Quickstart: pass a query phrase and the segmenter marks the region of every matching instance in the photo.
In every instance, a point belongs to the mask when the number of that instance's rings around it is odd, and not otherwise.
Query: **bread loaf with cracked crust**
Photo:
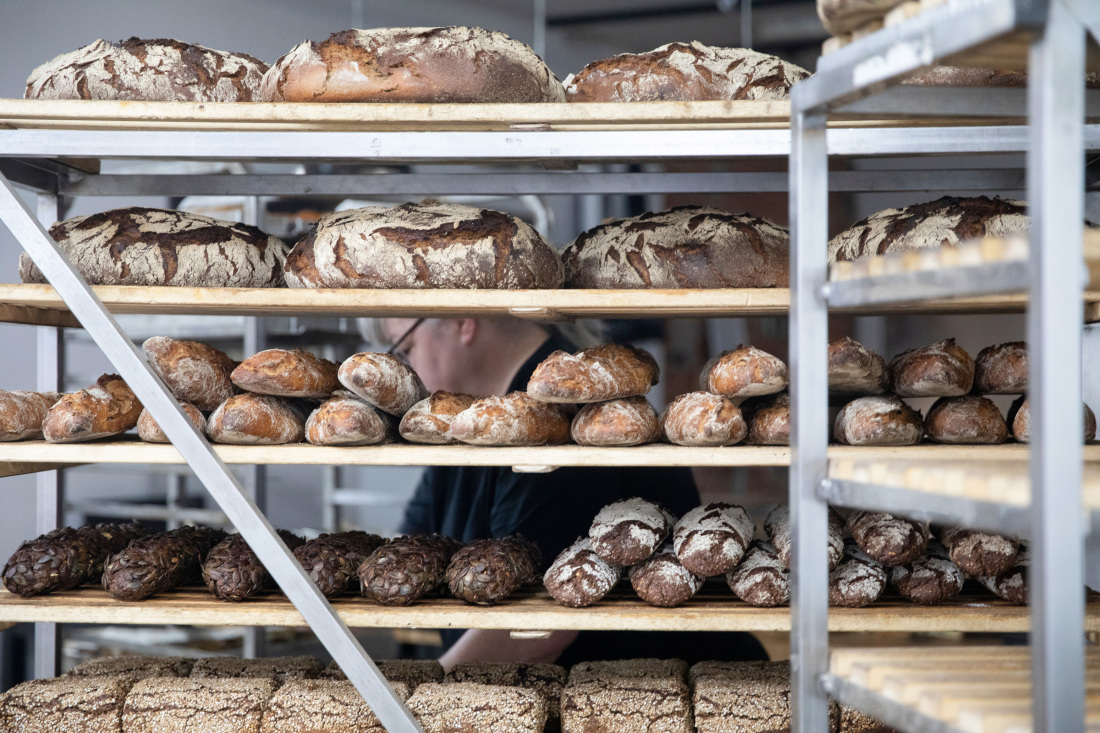
[[[516,446],[558,445],[569,441],[571,413],[563,406],[539,401],[522,392],[513,392],[504,396],[493,396],[477,400],[468,408],[455,416],[451,424],[451,433],[454,438],[464,443],[479,445]]]
[[[1004,600],[1015,604],[1026,605],[1029,601],[1028,575],[1030,562],[1030,555],[1027,548],[1022,548],[1019,553],[1015,563],[1010,567],[994,576],[977,576],[975,579],[996,595]]]
[[[65,220],[52,225],[50,234],[81,276],[91,285],[109,285],[258,288],[283,286],[282,268],[286,255],[286,244],[254,227],[181,211],[140,207],[129,207]],[[27,254],[20,254],[19,275],[24,283],[46,283],[45,277]]]
[[[571,679],[562,692],[562,733],[581,733],[592,731],[603,733],[636,733],[640,731],[659,731],[663,733],[695,733],[689,688],[683,680],[671,677],[636,677],[605,676],[576,683]]]
[[[726,575],[726,581],[730,588],[739,599],[754,606],[761,607],[772,607],[786,604],[790,598],[790,585],[789,570],[780,560],[774,548],[770,543],[760,540],[754,540],[738,566]]]
[[[764,529],[780,560],[786,567],[791,568],[792,532],[789,504],[779,504],[767,516],[764,523]],[[841,560],[844,548],[843,533],[843,520],[830,507],[827,517],[827,561],[829,570],[833,570]]]
[[[950,338],[928,346],[905,351],[897,355],[890,363],[893,391],[900,397],[950,397],[964,395],[971,391],[975,370],[975,363],[966,351],[955,343],[955,339]]]
[[[286,397],[328,399],[339,386],[337,375],[339,365],[300,349],[268,349],[252,355],[238,365],[231,374],[232,382],[243,390],[255,393]]]
[[[449,684],[458,683],[470,683],[522,688],[534,691],[543,696],[547,703],[549,727],[556,727],[560,718],[560,700],[563,687],[566,681],[567,673],[563,667],[554,664],[522,662],[459,662],[447,672],[445,682]]]
[[[745,443],[756,445],[790,445],[790,393],[783,392],[773,397],[764,397],[750,398],[741,404],[742,413],[749,427]]]
[[[96,676],[68,676],[30,680],[14,686],[0,698],[0,730],[24,733],[61,733],[69,731],[84,733],[122,733],[122,716],[125,699],[135,682],[133,677],[123,674]]]
[[[575,102],[709,101],[716,100],[788,100],[791,85],[811,75],[807,70],[773,56],[742,48],[709,47],[694,40],[690,43],[669,43],[645,53],[619,55],[590,63],[565,84],[566,101]]]
[[[548,715],[548,707],[544,696],[533,690],[511,687],[464,682],[445,684],[427,683],[419,686],[407,702],[407,706],[426,733],[484,733],[488,731],[499,731],[503,733],[539,733],[543,731]]]
[[[736,444],[745,438],[748,428],[739,407],[725,397],[702,391],[680,395],[671,401],[659,417],[660,435],[670,443],[687,446],[716,447]]]
[[[627,345],[605,344],[582,349],[574,354],[560,350],[553,352],[535,368],[527,385],[527,393],[539,401],[576,404],[598,402],[646,394],[659,381],[659,368],[654,358],[645,350]]]
[[[300,733],[304,731],[345,731],[357,733],[385,733],[385,729],[370,706],[350,681],[334,679],[297,679],[287,681],[274,693],[263,714],[262,733]],[[401,682],[389,681],[390,686],[400,700],[405,701],[409,696],[409,687]]]
[[[925,555],[912,562],[894,567],[891,572],[891,582],[903,596],[914,602],[924,605],[936,605],[954,599],[962,590],[964,579],[961,569],[951,561],[945,549],[937,542],[929,542]]]
[[[1029,362],[1026,342],[1016,341],[986,347],[981,350],[975,360],[973,390],[977,394],[985,395],[996,394],[1023,394],[1027,388],[1029,376]]]
[[[324,402],[311,413],[305,422],[305,439],[313,445],[336,445],[359,446],[393,442],[397,439],[397,424],[395,418],[377,409],[350,392],[338,389],[332,397]]]
[[[139,437],[145,442],[160,443],[166,443],[170,442],[168,438],[148,409],[142,409],[137,422],[137,429]],[[207,425],[205,416],[193,404],[186,402],[181,402],[180,407],[201,434],[206,434]]]
[[[720,502],[702,505],[691,510],[678,520],[672,529],[673,547],[680,562],[688,572],[701,577],[723,575],[737,566],[751,542],[755,528],[753,522],[744,508],[738,505]]]
[[[177,678],[151,678],[138,682],[126,697],[122,718],[123,730],[127,733],[179,733],[183,731],[232,731],[236,733],[260,733],[264,711],[275,690],[275,681],[269,678],[247,678],[211,679]]]
[[[260,99],[271,102],[501,103],[565,102],[562,84],[532,48],[500,32],[459,26],[443,27],[352,29],[336,32],[323,42],[304,41],[276,62],[263,78]]]
[[[871,512],[858,510],[850,513],[847,518],[846,525],[849,532],[863,551],[874,560],[887,567],[893,567],[914,561],[924,553],[931,538],[928,522],[916,521],[882,512]]]
[[[419,377],[412,368],[394,356],[384,353],[364,352],[353,355],[344,361],[338,371],[338,379],[347,389],[377,408],[399,418],[414,405],[429,395]]]
[[[1011,430],[1012,437],[1017,441],[1025,443],[1030,443],[1030,411],[1029,400],[1026,395],[1020,395],[1010,406],[1007,417],[1007,423]],[[1095,438],[1097,429],[1097,420],[1094,412],[1087,404],[1083,404],[1084,440],[1087,444]]]
[[[950,444],[1000,444],[1006,440],[1008,434],[1006,422],[996,405],[989,399],[974,395],[966,395],[961,397],[941,398],[931,407],[925,420],[925,429],[929,438],[936,442]]]
[[[576,608],[588,606],[599,601],[616,586],[622,576],[622,567],[605,561],[591,549],[591,541],[587,536],[578,540],[561,552],[544,574],[543,583],[550,595],[561,604]]]
[[[9,391],[0,390],[0,442],[6,442],[33,439],[42,439],[42,425],[51,407],[61,398],[57,392]]]
[[[864,553],[855,541],[849,538],[845,540],[842,561],[829,573],[829,603],[833,606],[856,608],[867,606],[877,600],[886,588],[887,573],[883,566]]]
[[[153,368],[178,400],[194,404],[200,411],[213,411],[237,391],[231,379],[236,363],[227,354],[209,345],[194,341],[178,340],[168,337],[153,337],[146,340],[142,346]]]
[[[939,534],[939,539],[946,549],[950,559],[966,573],[973,576],[994,576],[1006,571],[1016,564],[1019,555],[1020,545],[1017,539],[1007,535],[965,528],[942,528]]]
[[[451,427],[454,417],[470,406],[480,398],[474,395],[437,391],[426,398],[416,403],[402,416],[400,424],[400,434],[404,439],[414,443],[431,444],[449,444],[458,442],[451,433]]]
[[[290,288],[524,289],[559,288],[564,282],[560,255],[527,223],[506,213],[427,199],[392,207],[372,206],[324,215],[309,234],[300,239],[286,258],[285,277]]]
[[[246,393],[230,397],[209,416],[207,429],[208,435],[213,442],[246,445],[271,445],[301,442],[304,438],[304,428],[305,416],[299,408],[285,399],[272,396]]]
[[[789,235],[787,230],[767,220],[742,213],[730,213],[707,207],[683,206],[666,211],[650,212],[634,217],[609,221],[580,234],[562,253],[566,288],[740,288],[787,287],[789,280]]]
[[[98,379],[95,385],[77,392],[64,395],[49,409],[41,427],[45,440],[54,443],[82,442],[121,434],[135,427],[143,407],[137,397],[120,376],[106,373]]]
[[[897,396],[891,395],[860,397],[846,404],[839,412],[834,422],[833,436],[837,442],[850,445],[913,445],[919,443],[923,435],[924,423],[919,412],[913,409]]]
[[[75,51],[60,55],[33,70],[27,81],[24,96],[28,99],[167,101],[200,102],[257,102],[261,81],[268,68],[264,62],[246,54],[220,51],[171,39],[141,39],[132,37],[116,44],[100,39]]]
[[[788,385],[788,367],[782,360],[755,347],[739,345],[736,349],[724,351],[705,365],[701,374],[700,385],[704,390],[727,397],[736,404],[749,397],[772,394],[783,391]]]
[[[670,543],[666,543],[649,557],[628,569],[627,573],[632,586],[640,598],[651,605],[661,607],[672,607],[681,605],[694,596],[703,585],[704,578],[696,575],[687,570],[678,559]]]
[[[656,412],[644,397],[636,396],[585,405],[572,420],[571,433],[573,440],[580,445],[601,446],[631,446],[652,442],[659,436],[659,430]]]
[[[637,497],[633,497],[612,503],[602,508],[595,517],[589,531],[589,536],[593,551],[606,562],[622,566],[634,565],[646,559],[664,542],[676,521],[674,517],[659,504]]]
[[[828,388],[831,393],[858,395],[879,395],[887,391],[890,383],[890,375],[885,360],[875,352],[849,337],[843,337],[828,344]]]

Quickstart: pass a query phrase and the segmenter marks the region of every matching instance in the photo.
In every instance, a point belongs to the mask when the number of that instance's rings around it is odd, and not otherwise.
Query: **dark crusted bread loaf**
[[[666,441],[679,445],[706,447],[716,447],[736,444],[746,437],[748,429],[740,408],[727,398],[704,391],[697,391],[678,396],[672,400],[659,417],[660,432]]]
[[[984,348],[978,353],[975,363],[973,390],[976,394],[1023,394],[1027,389],[1029,374],[1029,363],[1026,343],[1022,341],[1004,343]]]
[[[1008,570],[1016,564],[1019,555],[1020,545],[1016,538],[1006,535],[963,528],[943,528],[939,533],[940,540],[946,549],[951,560],[970,576],[995,576]]]
[[[764,529],[780,560],[789,569],[792,564],[792,528],[790,518],[790,505],[785,503],[777,506],[767,516],[764,523]],[[843,533],[843,520],[830,508],[827,515],[827,562],[829,571],[834,569],[841,560],[844,548]]]
[[[320,535],[292,551],[295,557],[325,597],[330,598],[340,595],[349,590],[349,585],[357,576],[358,568],[385,542],[380,536],[357,530]]]
[[[878,395],[887,391],[890,383],[890,375],[883,357],[849,337],[843,337],[828,344],[828,388],[830,392],[857,395]]]
[[[784,392],[774,396],[751,398],[741,404],[742,413],[749,426],[746,443],[756,445],[790,445],[790,393]]]
[[[261,729],[262,733],[301,733],[305,731],[345,731],[357,733],[385,733],[385,729],[370,706],[350,681],[335,679],[293,679],[278,687],[264,711]],[[409,688],[405,683],[388,680],[396,695],[403,701],[409,697]]]
[[[975,395],[967,395],[958,397],[941,398],[931,407],[925,420],[925,429],[929,438],[935,442],[951,444],[1002,444],[1007,438],[1007,427],[1004,418],[995,404],[989,399]]]
[[[1027,86],[1028,75],[1026,71],[1016,70],[962,67],[937,65],[929,67],[905,79],[901,83],[907,85],[926,86],[1023,88]],[[1087,89],[1100,89],[1100,74],[1086,71],[1085,84]]]
[[[855,541],[849,538],[844,544],[843,560],[829,573],[829,604],[835,606],[856,608],[866,606],[878,599],[884,591],[887,580],[887,573],[884,567],[864,553]]]
[[[50,408],[61,398],[57,392],[6,391],[0,390],[0,442],[16,441],[31,439],[42,439],[42,424]]]
[[[122,730],[126,733],[178,733],[182,731],[232,731],[236,733],[260,733],[264,711],[276,688],[274,679],[259,677],[226,679],[152,678],[137,683],[126,697],[122,720]]]
[[[893,567],[914,561],[924,553],[931,536],[928,523],[908,519],[881,512],[854,511],[847,516],[847,529],[863,551],[876,561],[887,567]]]
[[[909,350],[897,355],[890,364],[893,392],[902,397],[948,397],[964,395],[971,391],[976,364],[966,351],[955,343],[955,339],[951,338],[928,346]]]
[[[141,39],[133,37],[116,44],[101,39],[70,53],[63,54],[34,69],[27,81],[24,97],[28,99],[56,99],[221,102],[257,102],[261,79],[268,68],[262,61],[245,54],[219,51],[171,39]]]
[[[333,396],[314,410],[307,419],[305,425],[305,439],[315,445],[339,445],[358,446],[394,442],[397,438],[397,424],[395,418],[377,409],[350,392],[338,389]]]
[[[338,379],[346,388],[377,408],[392,415],[400,417],[415,404],[429,395],[419,377],[412,368],[394,356],[386,353],[363,352],[353,355],[344,361],[338,371]]]
[[[400,435],[412,443],[437,444],[446,444],[459,442],[451,435],[451,425],[455,416],[471,406],[479,398],[473,395],[440,391],[436,391],[426,398],[416,403],[402,416],[400,424]]]
[[[569,673],[567,686],[575,686],[587,682],[602,680],[641,679],[670,679],[684,681],[688,672],[688,664],[682,659],[636,658],[628,659],[585,661],[574,664]]]
[[[489,731],[505,733],[539,733],[543,731],[548,715],[548,707],[545,697],[534,690],[512,687],[463,682],[446,684],[427,683],[419,686],[407,702],[408,708],[426,733],[485,733]]]
[[[571,427],[571,434],[574,441],[580,445],[603,446],[631,446],[651,442],[658,437],[659,430],[656,412],[643,396],[634,396],[585,405],[574,418]]]
[[[209,416],[207,427],[207,432],[212,442],[247,445],[272,445],[301,442],[304,438],[304,426],[306,415],[294,404],[283,398],[248,393],[231,396]]]
[[[526,390],[533,398],[547,402],[576,403],[601,402],[619,398],[646,394],[659,380],[659,368],[654,358],[643,349],[621,344],[604,344],[583,349],[573,354],[561,350],[553,352],[534,369]]]
[[[493,396],[477,400],[471,406],[454,417],[451,424],[451,435],[459,441],[474,445],[519,446],[555,445],[569,442],[571,413],[567,406],[538,401],[525,392],[513,392],[504,396]]]
[[[333,213],[320,218],[314,230],[300,240],[286,257],[285,275],[289,288],[398,288],[521,289],[562,287],[563,275],[559,255],[530,225],[510,214],[462,205],[427,200],[392,207],[374,206]]]
[[[65,674],[73,676],[99,676],[122,675],[138,680],[153,677],[189,677],[194,661],[191,657],[151,656],[131,654],[115,656],[93,657],[73,667]]]
[[[208,590],[218,599],[229,601],[242,601],[260,592],[272,582],[268,571],[241,534],[233,534],[214,546],[206,555],[202,564],[202,579]],[[304,544],[306,540],[286,530],[276,530],[280,538],[291,551]]]
[[[502,33],[461,26],[455,27],[351,29],[335,33],[322,43],[303,42],[277,61],[263,79],[260,97],[263,101],[314,102],[516,103],[565,101],[561,83],[532,48]]]
[[[209,345],[193,341],[178,340],[168,337],[151,337],[144,342],[142,347],[149,358],[150,363],[169,389],[178,400],[194,404],[200,411],[213,411],[237,391],[231,380],[231,374],[236,364],[227,354]]]
[[[788,367],[782,360],[755,347],[739,345],[736,349],[724,351],[705,365],[701,373],[700,386],[704,390],[727,397],[736,404],[750,397],[772,394],[783,391],[788,385]]]
[[[913,445],[921,441],[924,425],[920,414],[894,394],[860,397],[846,404],[838,413],[834,423],[833,436],[838,443],[853,445]]]
[[[278,686],[287,680],[317,678],[324,666],[318,658],[308,655],[262,657],[250,659],[234,657],[205,657],[195,660],[190,677],[202,679],[235,678],[253,678],[257,677],[272,678]]]
[[[442,665],[436,660],[400,659],[375,660],[376,665],[382,673],[386,680],[392,683],[402,683],[407,686],[409,690],[415,690],[419,685],[431,682],[442,683],[444,678],[444,671]],[[320,678],[346,680],[346,675],[336,662],[331,662],[320,674]]]
[[[917,603],[925,605],[934,605],[946,602],[957,596],[962,590],[964,579],[961,569],[951,561],[943,547],[937,542],[929,542],[926,554],[910,563],[894,567],[891,572],[891,582],[903,596]]]
[[[598,731],[602,733],[637,733],[641,731],[659,731],[663,733],[695,733],[691,704],[690,691],[683,679],[669,676],[651,677],[627,677],[610,675],[574,682],[571,673],[570,682],[563,690],[561,704],[563,733]]]
[[[501,539],[484,539],[471,542],[454,553],[446,569],[444,578],[452,595],[471,604],[492,605],[507,598],[514,591],[534,579],[541,564],[541,558],[537,547],[519,536],[512,536]]]
[[[663,543],[676,521],[661,505],[637,497],[615,502],[604,507],[597,513],[590,528],[589,535],[593,551],[606,562],[622,566],[634,565],[649,557]]]
[[[739,505],[717,502],[703,505],[691,510],[678,520],[673,529],[673,546],[679,560],[690,573],[702,577],[722,575],[733,569],[740,562],[752,539],[755,527],[746,510]]]
[[[566,84],[566,98],[572,102],[638,102],[663,100],[682,101],[788,99],[791,85],[811,75],[806,70],[773,56],[741,48],[710,47],[696,41],[689,43],[670,43],[646,53],[622,54],[588,64]]]
[[[137,422],[137,429],[139,437],[145,442],[164,443],[170,442],[168,438],[152,415],[147,409],[142,409]],[[184,402],[179,405],[200,433],[206,434],[207,426],[205,415],[190,403]]]
[[[66,676],[26,681],[11,688],[0,699],[0,730],[22,733],[66,733],[70,731],[85,733],[122,733],[122,716],[125,699],[135,682],[134,678],[124,674],[98,676]]]
[[[829,262],[864,259],[871,256],[889,253],[899,253],[944,245],[956,245],[965,240],[986,237],[1005,237],[1012,234],[1026,234],[1029,226],[1024,202],[982,196],[970,198],[944,197],[931,202],[913,205],[899,209],[886,209],[862,220],[830,240],[828,247]]]
[[[123,549],[107,558],[100,583],[111,597],[125,601],[138,601],[181,585],[200,581],[202,561],[210,550],[225,538],[225,532],[212,528],[185,526],[178,529],[141,537],[132,541]]]
[[[685,603],[703,586],[704,578],[690,572],[679,561],[671,543],[666,543],[643,562],[629,568],[628,575],[631,584],[638,596],[651,605],[662,607],[673,607]]]
[[[61,527],[22,543],[3,566],[2,577],[4,586],[9,592],[24,598],[66,590],[91,582],[100,582],[106,560],[113,554],[124,550],[130,542],[143,536],[145,530],[137,523],[119,524],[100,523],[83,525],[77,528]]]
[[[443,581],[446,568],[453,555],[462,544],[441,534],[404,536],[388,541],[374,550],[359,566],[357,573],[360,581],[361,595],[369,601],[383,605],[409,605],[425,595],[435,591]]]
[[[281,287],[283,283],[282,269],[287,247],[279,240],[254,227],[181,211],[136,207],[130,207],[61,221],[50,227],[50,235],[69,258],[80,275],[91,285],[109,285],[219,287]],[[45,278],[27,254],[20,254],[20,278],[27,283],[46,283]]]
[[[1007,422],[1011,430],[1012,437],[1017,441],[1026,443],[1030,442],[1030,414],[1029,401],[1026,395],[1022,395],[1011,404],[1007,417]],[[1092,441],[1095,437],[1097,429],[1097,422],[1095,414],[1087,404],[1083,404],[1084,436],[1084,442]]]
[[[1019,552],[1016,562],[1009,568],[993,576],[977,576],[976,579],[997,596],[1011,603],[1026,605],[1029,601],[1028,570],[1029,572],[1030,558],[1029,551],[1025,548]]]
[[[660,212],[650,212],[634,217],[609,221],[580,234],[562,253],[566,288],[736,288],[787,287],[789,283],[789,235],[787,230],[765,219],[705,207],[683,206]]]
[[[82,442],[121,434],[135,427],[143,407],[137,397],[120,376],[106,373],[98,379],[95,385],[77,392],[64,395],[48,411],[42,425],[42,431],[46,441],[54,443]]]
[[[232,381],[240,388],[249,392],[286,397],[327,399],[339,386],[337,375],[339,365],[300,349],[268,349],[252,355],[236,366],[231,375]]]
[[[738,566],[726,575],[726,581],[730,588],[739,599],[754,606],[771,607],[786,604],[790,598],[790,572],[779,558],[774,548],[770,543],[760,540],[754,540]]]
[[[609,563],[598,556],[592,549],[590,539],[586,537],[579,539],[560,553],[544,574],[543,581],[547,590],[553,598],[563,605],[576,608],[588,606],[599,601],[618,583],[622,576],[622,566]]]

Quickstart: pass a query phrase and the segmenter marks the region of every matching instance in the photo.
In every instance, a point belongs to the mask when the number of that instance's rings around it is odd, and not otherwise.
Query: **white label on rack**
[[[852,74],[853,85],[859,89],[874,83],[883,81],[906,71],[913,70],[930,64],[935,60],[930,36],[924,35],[918,39],[897,41],[883,53],[868,58],[854,66]]]

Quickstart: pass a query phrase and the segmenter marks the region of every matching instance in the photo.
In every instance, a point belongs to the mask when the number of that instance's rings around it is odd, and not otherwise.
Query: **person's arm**
[[[445,670],[449,671],[455,664],[466,662],[528,662],[551,663],[557,660],[566,647],[574,641],[578,635],[578,631],[555,631],[546,639],[512,639],[508,630],[498,630],[472,629],[466,631],[452,647],[438,659]]]

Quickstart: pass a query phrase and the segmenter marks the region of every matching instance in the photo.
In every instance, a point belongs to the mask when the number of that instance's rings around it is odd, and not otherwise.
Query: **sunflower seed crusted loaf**
[[[170,442],[168,438],[148,409],[142,409],[137,422],[137,431],[140,438],[145,442],[162,443]],[[180,407],[201,434],[206,434],[207,424],[205,416],[192,403],[182,402]]]
[[[102,523],[94,525],[90,524],[75,528],[64,527],[53,530],[27,542],[22,543],[9,559],[3,569],[3,582],[8,591],[24,598],[70,589],[89,582],[94,583],[101,581],[104,565],[110,555],[122,551],[129,543],[146,534],[141,525],[136,523],[119,524]]]
[[[15,686],[0,697],[0,730],[22,733],[122,733],[124,701],[135,682],[134,678],[126,675],[106,675],[102,676],[68,676],[31,680]]]
[[[638,596],[651,605],[662,607],[672,607],[680,605],[691,599],[702,586],[705,579],[688,571],[678,559],[671,543],[666,543],[644,561],[629,568],[627,572],[631,584]]]
[[[49,410],[60,398],[60,394],[52,392],[8,391],[0,390],[0,442],[16,441],[32,439],[42,439],[42,424]]]
[[[262,733],[302,733],[306,731],[325,731],[333,733],[385,733],[385,729],[369,705],[351,683],[345,680],[327,679],[293,679],[280,686],[272,697],[263,714]],[[404,683],[390,681],[390,686],[402,701],[407,700],[410,690]]]
[[[1008,432],[1005,419],[997,407],[990,399],[972,394],[958,397],[941,398],[930,408],[924,423],[927,436],[935,442],[949,444],[1002,444],[1007,438]]]
[[[931,536],[928,523],[912,520],[882,512],[854,511],[848,515],[846,522],[847,529],[862,550],[873,559],[887,567],[892,567],[914,561],[924,554]]]
[[[46,441],[53,443],[83,442],[121,434],[135,427],[143,407],[134,393],[120,376],[106,373],[98,379],[95,385],[74,393],[66,394],[50,407],[42,424],[42,431]]]
[[[526,222],[503,212],[428,200],[392,207],[374,206],[324,215],[313,230],[298,242],[286,258],[285,275],[289,288],[391,288],[524,289],[561,287],[564,278],[559,254]]]
[[[255,677],[234,679],[154,678],[139,681],[126,697],[122,719],[124,733],[260,733],[263,713],[274,692],[276,686],[272,679]]]
[[[256,594],[271,584],[270,575],[256,554],[240,534],[234,534],[217,544],[207,553],[202,566],[203,581],[211,593],[220,600],[241,601]],[[304,544],[306,540],[286,530],[277,530],[278,535],[291,551]]]
[[[471,406],[479,398],[474,395],[437,391],[414,405],[401,417],[400,428],[400,435],[410,442],[428,444],[447,444],[459,442],[451,435],[451,425],[455,416]]]
[[[581,234],[562,253],[566,288],[733,288],[786,287],[789,281],[789,235],[787,230],[765,219],[705,207],[685,206],[661,212],[649,212],[636,217],[609,221]]]
[[[329,598],[337,596],[347,591],[360,566],[384,541],[380,536],[356,530],[322,535],[293,550],[293,554],[324,595]]]
[[[231,375],[233,383],[245,391],[276,396],[326,399],[340,386],[337,379],[338,365],[328,360],[319,358],[304,350],[268,349],[252,355],[236,366]]]
[[[520,587],[534,579],[541,562],[537,547],[518,536],[512,536],[501,539],[488,539],[476,540],[455,552],[448,565],[444,577],[453,596],[472,604],[492,605],[505,599]]]
[[[648,557],[664,542],[676,520],[660,505],[638,497],[634,497],[607,505],[598,512],[590,528],[589,535],[593,551],[606,562],[621,566],[635,565]]]
[[[69,670],[68,675],[77,676],[126,676],[137,680],[155,677],[188,677],[195,660],[183,657],[132,655],[120,655],[118,656],[95,657],[81,663]]]
[[[939,539],[946,549],[951,560],[966,573],[973,576],[995,576],[1008,570],[1016,564],[1021,549],[1018,539],[1006,535],[964,528],[943,528],[939,533]]]
[[[178,529],[141,537],[130,542],[125,548],[109,557],[104,566],[101,583],[111,597],[125,601],[138,601],[181,585],[201,581],[202,561],[210,550],[225,538],[225,532],[219,529],[185,526]]]
[[[739,345],[736,349],[723,352],[705,365],[701,374],[700,385],[704,390],[727,397],[736,404],[750,397],[773,394],[783,391],[788,385],[788,367],[782,360],[755,347]]]
[[[75,51],[61,55],[34,70],[26,82],[25,99],[132,100],[147,101],[234,102],[257,102],[261,79],[269,67],[250,55],[215,50],[171,39],[141,39],[132,37],[117,44],[100,39]]]
[[[763,607],[772,607],[785,604],[790,600],[790,571],[779,559],[774,547],[769,543],[759,540],[754,540],[738,566],[726,575],[726,581],[730,588],[739,599],[754,606]]]
[[[544,728],[548,715],[547,703],[543,695],[528,689],[463,682],[448,684],[426,683],[417,688],[407,702],[409,709],[427,733],[484,733],[489,730],[495,733],[540,733]]]
[[[451,423],[451,435],[460,442],[477,445],[516,446],[558,445],[569,441],[572,415],[570,406],[545,402],[534,398],[527,393],[516,391],[503,396],[494,396],[478,399],[471,406],[454,417]]]
[[[279,287],[283,285],[282,269],[287,247],[279,240],[254,227],[181,211],[136,207],[131,207],[73,218],[54,224],[49,233],[90,285],[113,285],[207,287]],[[44,283],[46,279],[25,253],[20,256],[20,278],[27,283]]]
[[[975,363],[968,353],[955,343],[955,339],[951,338],[925,347],[909,350],[897,355],[890,364],[893,390],[897,395],[904,397],[948,397],[968,394],[972,388],[975,368]]]
[[[727,398],[702,391],[697,391],[678,396],[671,401],[659,417],[660,433],[667,441],[678,445],[708,447],[717,447],[736,444],[746,438],[748,427],[740,408]]]
[[[975,369],[973,387],[975,393],[984,395],[995,394],[1022,394],[1026,392],[1029,378],[1029,361],[1026,343],[1022,341],[1004,343],[983,348],[975,359]]]
[[[745,508],[733,504],[717,502],[700,506],[688,512],[675,523],[672,535],[676,556],[688,572],[701,577],[722,575],[736,567],[750,544],[755,527]]]
[[[229,398],[210,415],[207,425],[207,432],[212,442],[246,445],[272,445],[301,442],[304,437],[304,426],[306,417],[299,405],[278,397],[248,393],[244,393]]]
[[[878,599],[884,591],[887,580],[887,573],[884,567],[864,553],[855,541],[848,538],[844,543],[844,551],[842,561],[829,573],[829,604],[835,606],[855,608],[866,606]]]
[[[546,700],[548,713],[548,722],[555,726],[560,717],[560,701],[567,674],[564,668],[554,664],[518,662],[514,663],[492,663],[469,662],[456,664],[446,675],[445,683],[471,683],[524,688],[538,693]]]
[[[362,399],[386,413],[399,417],[417,403],[428,396],[428,392],[417,374],[409,366],[390,354],[369,352],[361,352],[353,355],[343,362],[338,371],[338,377],[341,384]]]
[[[358,446],[394,442],[397,438],[397,420],[392,416],[379,410],[349,391],[337,390],[331,398],[327,400],[311,413],[305,422],[305,438],[313,445],[345,445]]]
[[[559,350],[552,353],[534,369],[527,387],[528,394],[539,401],[567,403],[589,403],[647,394],[659,378],[659,368],[654,358],[645,350],[626,345],[604,344],[583,349],[574,354]]]
[[[606,733],[635,733],[640,730],[655,733],[695,733],[689,688],[681,678],[665,677],[604,677],[581,682],[572,681],[564,688],[561,699],[562,733],[586,733],[591,730]]]
[[[885,360],[877,353],[848,337],[844,337],[828,344],[828,390],[833,393],[860,395],[879,395],[886,391],[890,383],[890,376]]]
[[[962,570],[951,561],[945,549],[937,542],[931,541],[923,556],[912,562],[894,567],[891,572],[891,582],[903,596],[914,602],[925,605],[935,605],[951,600],[961,592],[964,580]]]
[[[776,551],[781,562],[787,567],[791,567],[792,532],[789,504],[780,504],[767,515],[764,524],[764,529]],[[827,537],[827,557],[829,570],[834,569],[841,560],[844,549],[843,532],[843,520],[830,508],[827,517],[828,524]]]
[[[591,549],[591,539],[586,537],[579,539],[560,553],[544,574],[543,582],[547,590],[554,599],[566,606],[579,608],[598,602],[617,585],[622,576],[622,567],[605,561]]]
[[[1015,604],[1026,605],[1029,601],[1029,595],[1028,576],[1030,561],[1029,551],[1025,548],[1020,551],[1016,561],[1013,566],[993,576],[979,576],[975,578],[988,589],[1002,599]]]
[[[168,337],[153,337],[146,340],[142,346],[153,368],[178,400],[194,404],[199,410],[208,412],[216,409],[237,391],[230,377],[237,364],[227,354],[209,345],[194,341],[178,340]]]
[[[657,413],[643,396],[634,396],[585,405],[574,418],[571,425],[571,435],[576,444],[595,446],[632,446],[651,442],[657,438],[659,431]]]
[[[461,546],[458,542],[442,535],[414,535],[397,538],[378,547],[359,565],[357,573],[360,581],[361,593],[364,598],[383,605],[409,605],[425,595],[433,592],[442,584],[449,561]]]
[[[317,678],[324,666],[316,657],[306,655],[294,656],[263,657],[252,659],[247,659],[232,657],[206,657],[196,660],[190,676],[194,678],[210,678],[214,679],[237,678],[271,678],[277,687],[289,680]]]
[[[839,443],[851,445],[912,445],[919,443],[924,433],[924,422],[919,413],[894,394],[860,397],[846,404],[838,413],[834,422],[833,437]]]

